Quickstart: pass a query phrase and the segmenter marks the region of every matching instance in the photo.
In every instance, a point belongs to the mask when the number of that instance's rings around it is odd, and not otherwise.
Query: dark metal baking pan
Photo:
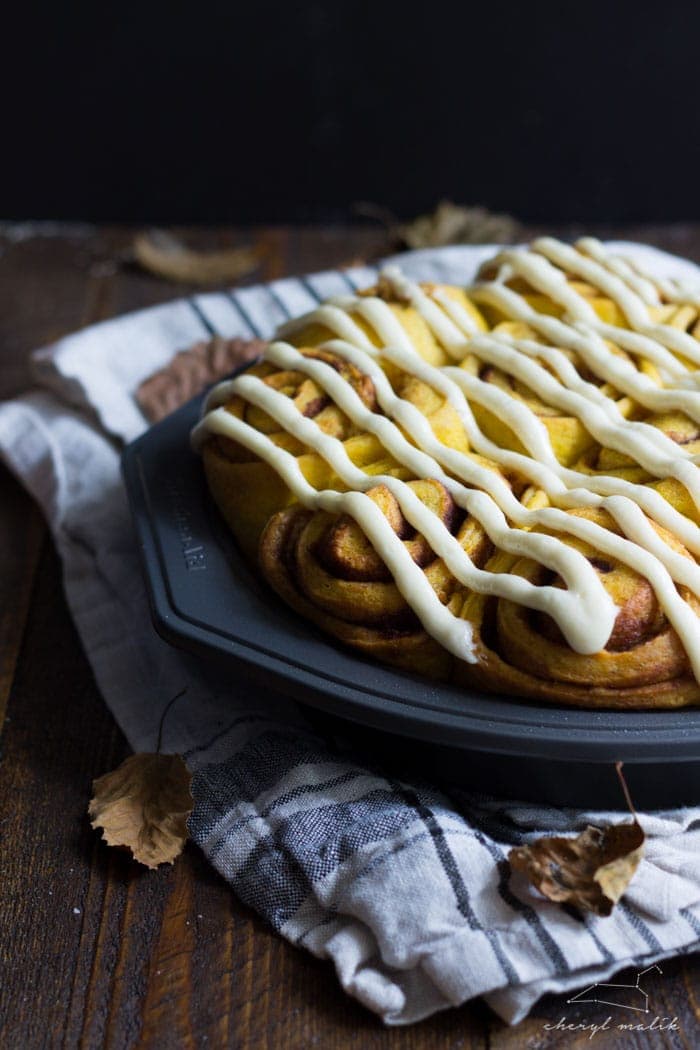
[[[123,467],[155,628],[169,643],[210,658],[227,661],[259,681],[331,716],[349,720],[348,733],[364,747],[399,762],[404,770],[441,778],[491,794],[550,802],[557,805],[620,806],[621,796],[613,764],[620,759],[638,807],[654,808],[700,802],[700,709],[649,712],[580,710],[473,692],[381,667],[335,644],[282,605],[248,567],[207,494],[199,458],[190,451],[188,435],[199,414],[200,399],[195,399],[132,443],[123,454]]]

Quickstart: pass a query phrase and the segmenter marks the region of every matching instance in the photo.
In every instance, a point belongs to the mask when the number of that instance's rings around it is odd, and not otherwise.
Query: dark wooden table
[[[285,943],[237,901],[195,848],[189,847],[174,866],[148,872],[104,845],[90,829],[85,813],[92,779],[115,767],[127,754],[127,745],[100,697],[64,602],[59,563],[39,512],[8,472],[0,468],[0,836],[0,1046],[5,1050],[33,1050],[40,1047],[126,1047],[358,1048],[534,1048],[590,1046],[588,1031],[576,1033],[545,1029],[565,1014],[568,1024],[603,1023],[608,1007],[567,1007],[561,998],[547,996],[515,1030],[505,1026],[481,1003],[472,1003],[407,1029],[389,1030],[339,989],[332,967]],[[30,385],[29,351],[70,331],[119,313],[190,292],[143,274],[123,262],[131,237],[129,230],[108,228],[0,226],[0,397],[9,397]],[[321,268],[372,255],[384,247],[382,232],[374,229],[271,229],[254,231],[202,230],[192,236],[209,247],[254,242],[267,253],[258,280]],[[681,1030],[660,1035],[600,1033],[592,1043],[597,1047],[700,1046],[700,955],[663,963],[663,976],[649,983],[653,1011],[677,1018]],[[646,240],[700,261],[700,226],[591,231]]]

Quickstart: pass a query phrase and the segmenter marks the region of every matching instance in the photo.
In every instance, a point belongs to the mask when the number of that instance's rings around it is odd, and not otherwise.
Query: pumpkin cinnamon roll
[[[700,701],[700,690],[681,640],[666,616],[649,581],[633,569],[571,536],[563,536],[564,542],[584,553],[617,608],[613,629],[603,650],[588,655],[572,651],[553,619],[544,612],[533,612],[514,602],[473,593],[467,596],[461,614],[474,625],[479,659],[475,664],[455,664],[455,679],[492,691],[587,707],[644,708],[680,707]],[[532,560],[508,558],[499,552],[489,566],[494,571],[507,571],[540,585],[563,587],[562,579]],[[599,524],[614,536],[621,536],[621,530],[604,511],[573,511],[573,515]],[[671,550],[695,565],[693,557],[668,531],[650,522],[656,534]],[[695,616],[700,616],[700,601],[690,589],[677,583],[678,597],[689,606]]]
[[[271,517],[259,543],[259,564],[267,581],[287,604],[335,638],[389,664],[439,678],[450,677],[453,659],[423,628],[399,587],[357,523],[348,515],[309,511],[295,504]],[[443,605],[449,605],[459,588],[445,564],[403,516],[398,502],[384,484],[369,489],[365,495],[377,506]],[[408,481],[408,487],[456,539],[474,564],[482,566],[493,549],[481,525],[459,511],[446,487],[434,479]]]
[[[215,389],[194,434],[212,495],[245,553],[280,599],[335,640],[402,670],[460,682],[467,688],[581,706],[625,708],[679,707],[700,701],[700,294],[655,276],[589,238],[573,246],[542,237],[530,246],[500,250],[469,289],[413,282],[391,267],[371,289],[333,298],[283,327],[258,366]]]

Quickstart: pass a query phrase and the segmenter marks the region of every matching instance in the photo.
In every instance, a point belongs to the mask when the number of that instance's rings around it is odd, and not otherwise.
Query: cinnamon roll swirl
[[[456,680],[479,684],[487,690],[587,707],[648,708],[683,706],[700,701],[700,688],[694,678],[687,654],[661,606],[649,581],[629,566],[567,536],[566,542],[578,547],[592,565],[617,608],[613,629],[603,649],[587,655],[571,651],[555,622],[545,613],[533,612],[513,602],[474,594],[468,595],[461,612],[475,626],[480,657],[475,666],[455,664]],[[529,559],[512,559],[509,571],[528,580],[561,588],[563,580]],[[572,511],[574,515],[595,521],[618,537],[622,532],[603,511]],[[652,524],[661,541],[692,564],[693,558],[670,533]],[[700,613],[700,602],[690,589],[678,584],[678,593],[697,617]]]
[[[441,678],[449,677],[452,662],[448,653],[425,631],[387,567],[350,515],[308,511],[297,504],[271,517],[260,541],[259,556],[262,573],[278,594],[296,611],[341,641],[394,666]],[[397,501],[384,484],[368,489],[366,495],[379,508],[414,563],[420,569],[441,603],[449,606],[458,585],[447,567],[405,518]],[[429,479],[408,481],[408,486],[456,539],[476,565],[484,564],[492,548],[481,525],[460,513],[449,492],[439,481]]]

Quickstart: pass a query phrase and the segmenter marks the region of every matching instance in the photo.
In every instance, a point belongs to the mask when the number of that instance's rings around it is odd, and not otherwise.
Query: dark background
[[[507,211],[527,221],[700,219],[698,107],[700,5],[580,2],[501,4],[367,4],[337,0],[242,5],[211,0],[205,3],[77,4],[28,5],[4,24],[0,69],[5,147],[0,166],[0,217],[187,222],[331,221],[348,219],[356,201],[372,201],[406,217],[432,207],[441,196]]]

